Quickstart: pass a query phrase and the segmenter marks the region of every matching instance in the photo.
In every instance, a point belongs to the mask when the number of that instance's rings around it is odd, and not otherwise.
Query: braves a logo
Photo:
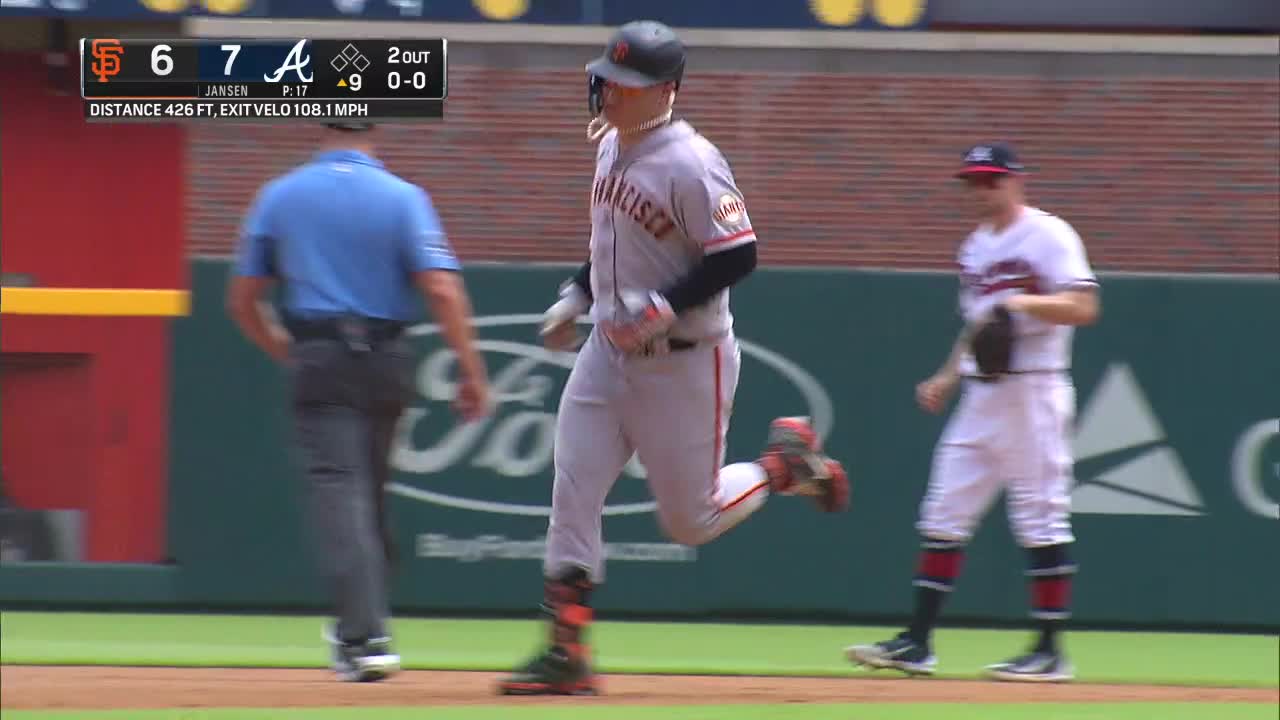
[[[994,161],[993,153],[990,147],[982,146],[977,146],[968,153],[965,158],[965,162],[972,163],[989,163]]]
[[[619,41],[614,47],[612,51],[611,57],[614,62],[623,62],[629,51],[629,45],[624,41]]]

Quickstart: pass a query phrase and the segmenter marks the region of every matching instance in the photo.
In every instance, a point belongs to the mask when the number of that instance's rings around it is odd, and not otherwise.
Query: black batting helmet
[[[666,82],[674,82],[678,90],[684,72],[686,55],[685,47],[674,31],[660,22],[643,20],[630,22],[620,27],[610,39],[602,55],[587,65],[589,109],[593,115],[598,115],[602,108],[602,91],[606,81],[627,87],[644,87]]]

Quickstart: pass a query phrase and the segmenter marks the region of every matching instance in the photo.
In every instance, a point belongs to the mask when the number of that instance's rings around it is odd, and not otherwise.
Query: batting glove
[[[666,298],[656,291],[650,291],[645,293],[625,294],[622,299],[625,308],[630,316],[629,320],[604,324],[605,334],[615,346],[624,352],[633,352],[668,331],[675,321],[676,316]]]
[[[574,282],[570,279],[560,288],[560,299],[544,312],[541,330],[541,334],[545,336],[563,325],[575,322],[577,317],[588,310],[591,305],[591,301],[583,290]]]

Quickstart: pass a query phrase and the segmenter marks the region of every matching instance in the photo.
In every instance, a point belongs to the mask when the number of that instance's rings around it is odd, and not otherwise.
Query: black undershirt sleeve
[[[575,284],[583,291],[588,299],[593,299],[592,295],[590,279],[591,264],[590,259],[581,266],[572,279]]]
[[[735,284],[753,271],[757,263],[757,242],[750,242],[706,256],[696,268],[672,287],[662,292],[677,315],[687,309],[704,304],[720,291]]]

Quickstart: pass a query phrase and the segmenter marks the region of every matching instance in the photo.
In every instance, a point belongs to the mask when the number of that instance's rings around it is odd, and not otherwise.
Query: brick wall
[[[1280,86],[1273,80],[1087,78],[921,75],[850,76],[812,73],[699,73],[688,79],[676,107],[726,152],[746,195],[766,263],[950,268],[955,246],[974,221],[962,195],[947,175],[966,143],[998,135],[1018,144],[1037,175],[1031,183],[1032,202],[1069,219],[1083,235],[1096,268],[1114,270],[1280,273],[1277,245],[1280,232]],[[464,260],[577,260],[587,252],[586,204],[593,150],[585,141],[585,82],[580,72],[528,69],[515,71],[453,65],[444,123],[388,128],[382,155],[392,169],[429,189]],[[260,182],[308,156],[315,133],[279,125],[199,125],[191,132],[190,196],[191,250],[199,252],[228,252],[242,211]]]

